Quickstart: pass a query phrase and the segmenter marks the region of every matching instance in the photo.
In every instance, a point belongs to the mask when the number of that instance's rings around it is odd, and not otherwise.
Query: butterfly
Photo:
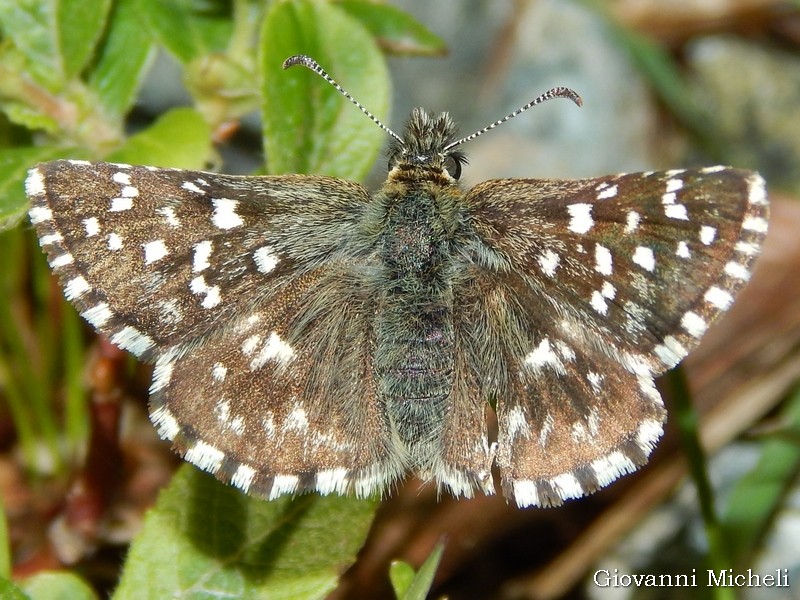
[[[391,131],[349,95],[312,59],[298,54],[283,66],[304,65],[328,80],[392,137],[387,181],[375,194],[354,182],[316,175],[244,176],[62,159],[31,168],[26,183],[31,221],[67,296],[86,320],[115,344],[154,366],[149,413],[159,432],[186,460],[250,494],[266,498],[312,491],[366,496],[384,492],[411,473],[457,496],[495,493],[494,467],[504,495],[519,506],[551,506],[592,492],[644,464],[663,431],[665,408],[653,380],[683,359],[748,280],[768,227],[768,202],[763,179],[756,172],[720,167],[612,175],[577,180],[497,178],[464,190],[457,181],[466,159],[459,146],[543,101],[559,97],[582,103],[573,90],[557,87],[475,134],[458,139],[452,118],[414,109],[401,136]]]

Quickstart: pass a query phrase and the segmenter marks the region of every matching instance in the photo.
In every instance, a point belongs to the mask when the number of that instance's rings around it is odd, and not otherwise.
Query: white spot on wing
[[[154,240],[143,245],[145,258],[145,264],[150,264],[163,258],[169,254],[169,252],[163,240]]]
[[[206,240],[195,244],[194,248],[193,263],[192,268],[193,272],[200,272],[209,267],[210,265],[209,260],[208,260],[212,253],[213,249],[213,245],[210,240]]]
[[[687,350],[683,347],[677,339],[672,336],[666,336],[663,344],[657,345],[654,349],[657,356],[662,363],[670,369],[674,366],[688,354]]]
[[[109,210],[111,212],[119,212],[126,211],[131,209],[133,205],[132,198],[130,197],[116,197],[111,200],[111,204]]]
[[[123,245],[121,237],[115,233],[111,233],[108,237],[108,249],[114,251],[122,249]]]
[[[176,420],[166,405],[162,405],[151,413],[150,417],[152,422],[156,427],[159,435],[162,439],[171,440],[179,433],[180,428]]]
[[[559,264],[560,260],[559,255],[550,249],[549,249],[537,257],[537,260],[542,270],[548,277],[554,277],[556,269]]]
[[[220,289],[219,286],[208,286],[205,281],[204,276],[201,275],[191,280],[190,285],[190,290],[193,294],[200,295],[205,295],[200,305],[204,308],[209,309],[218,305],[221,301]]]
[[[25,183],[25,187],[26,193],[29,197],[40,196],[44,195],[45,191],[44,176],[38,168],[33,168],[29,170]],[[34,209],[39,207],[33,207],[29,213],[33,224],[37,224],[41,220],[34,220]],[[48,219],[40,219],[44,221]]]
[[[73,300],[79,297],[91,289],[85,278],[81,276],[77,276],[69,281],[65,286],[64,290],[65,296],[68,300]]]
[[[548,338],[544,338],[537,347],[525,357],[525,363],[535,369],[540,369],[544,367],[552,367],[557,373],[562,374],[566,373],[563,363],[556,353],[552,349]]]
[[[605,199],[609,199],[615,197],[618,192],[618,185],[612,185],[600,191],[597,195],[597,199],[601,200]]]
[[[278,263],[278,258],[271,246],[264,246],[259,248],[252,254],[258,271],[265,274],[273,270]]]
[[[528,506],[539,506],[540,504],[538,489],[535,482],[528,480],[515,480],[512,485],[513,487],[513,495],[518,507],[522,508]]]
[[[622,452],[616,451],[608,455],[595,460],[591,463],[591,467],[594,472],[600,486],[606,486],[621,476],[636,471],[636,465],[626,456]]]
[[[270,360],[275,360],[283,364],[289,362],[294,356],[294,351],[290,345],[286,343],[273,331],[256,357],[251,361],[250,366],[251,370],[255,370],[259,369]]]
[[[112,177],[113,181],[121,185],[130,185],[131,181],[130,174],[122,172],[116,172]]]
[[[690,258],[691,255],[687,243],[684,241],[679,241],[677,245],[676,254],[678,257],[685,258]]]
[[[551,479],[550,482],[554,490],[562,500],[573,498],[578,498],[584,495],[583,489],[580,483],[572,473],[563,473]]]
[[[317,474],[315,486],[317,491],[322,495],[326,495],[333,492],[340,494],[346,494],[348,487],[348,470],[344,468],[336,468],[319,471]]]
[[[680,220],[689,220],[688,214],[685,205],[681,204],[671,204],[666,206],[665,207],[665,215],[669,218]]]
[[[663,427],[658,421],[652,420],[645,420],[639,427],[637,431],[637,444],[647,456],[655,446],[657,441],[663,434]]]
[[[134,355],[139,356],[147,350],[155,345],[154,341],[150,337],[131,326],[125,326],[124,328],[113,335],[110,339],[111,342],[121,348],[129,351]]]
[[[103,302],[88,309],[81,313],[81,316],[96,328],[101,329],[113,315],[107,303]]]
[[[632,233],[638,228],[641,218],[638,212],[632,210],[627,213],[625,233]]]
[[[224,199],[212,199],[212,203],[214,207],[214,211],[212,217],[212,223],[218,228],[226,230],[241,226],[243,222],[240,216],[235,212],[238,205],[238,200]]]
[[[592,205],[585,203],[575,203],[577,204],[568,205],[567,209],[571,217],[569,228],[573,232],[581,234],[588,232],[592,227],[594,223],[591,215]]]
[[[759,174],[752,174],[749,179],[750,187],[748,196],[750,204],[757,205],[768,205],[766,187],[764,179]]]
[[[601,244],[597,244],[595,248],[595,270],[604,275],[611,275],[613,270],[613,265],[612,256],[610,250]]]
[[[714,240],[716,236],[717,228],[705,225],[701,227],[699,236],[701,242],[705,245],[710,245]]]
[[[293,408],[291,412],[287,416],[283,424],[282,429],[285,431],[296,431],[300,433],[307,432],[309,423],[306,412],[302,407],[298,405]]]
[[[64,253],[56,257],[49,263],[51,267],[55,269],[60,267],[65,266],[74,262],[74,258],[72,254],[68,253]]]
[[[705,300],[712,305],[722,310],[726,310],[733,302],[733,298],[730,293],[716,286],[711,286],[704,296]]]
[[[684,183],[683,180],[676,178],[672,178],[666,181],[666,192],[671,193],[676,192],[683,188]]]
[[[513,407],[505,414],[505,428],[508,439],[508,443],[513,443],[516,437],[522,432],[526,438],[530,428],[525,412],[519,405]]]
[[[231,484],[236,487],[247,493],[255,477],[256,473],[255,469],[245,464],[240,464],[231,479]]]
[[[201,194],[205,194],[204,190],[203,190],[193,183],[189,181],[186,181],[182,183],[181,187],[186,190],[194,193]]]
[[[702,337],[708,326],[706,322],[701,316],[694,312],[688,310],[682,318],[681,323],[682,328],[690,335],[696,338]]]
[[[599,291],[593,291],[591,299],[591,305],[593,309],[597,312],[602,315],[607,315],[608,311],[608,306],[605,300],[602,295]]]
[[[638,246],[635,251],[632,258],[633,262],[640,266],[644,269],[651,272],[655,270],[655,258],[652,249],[642,246]]]
[[[220,382],[224,381],[228,370],[223,364],[218,362],[219,363],[215,363],[212,369],[212,377],[215,381]]]
[[[296,489],[300,479],[294,475],[276,475],[273,481],[273,485],[269,495],[269,500],[273,500],[284,494],[293,493]]]
[[[732,261],[726,264],[724,270],[726,274],[733,278],[738,279],[744,281],[748,281],[750,277],[749,271],[742,265],[736,262]]]
[[[87,237],[92,237],[98,235],[100,231],[100,227],[98,219],[96,217],[92,217],[83,220],[83,223]]]
[[[186,451],[184,458],[189,462],[204,470],[215,474],[220,468],[225,456],[224,453],[208,443],[199,440],[194,446]]]
[[[756,217],[748,216],[743,222],[742,227],[743,229],[760,233],[766,233],[768,230],[768,223],[765,218],[760,217]]]
[[[170,227],[176,228],[180,226],[180,222],[176,215],[174,207],[170,206],[163,207],[159,207],[156,212],[164,216],[167,223]]]
[[[150,394],[153,394],[165,388],[171,380],[174,364],[175,357],[173,353],[167,353],[159,357],[154,369],[152,383],[150,389]]]
[[[59,233],[55,233],[42,236],[39,241],[42,247],[49,245],[55,244],[55,243],[63,241],[63,236]]]

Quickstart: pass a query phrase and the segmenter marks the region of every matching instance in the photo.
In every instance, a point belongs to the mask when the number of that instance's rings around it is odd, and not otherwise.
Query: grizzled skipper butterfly
[[[678,364],[747,281],[769,224],[765,183],[757,173],[723,167],[613,175],[579,180],[505,179],[487,181],[465,191],[457,183],[465,158],[458,147],[536,104],[556,97],[582,103],[572,89],[556,88],[474,134],[457,140],[451,117],[413,110],[402,137],[389,130],[306,56],[292,56],[283,66],[303,65],[324,77],[391,136],[388,180],[375,195],[353,182],[323,176],[243,176],[70,160],[53,161],[31,169],[26,183],[31,221],[67,296],[86,320],[118,346],[155,365],[150,404],[151,420],[186,460],[251,494],[268,498],[301,492],[373,494],[412,473],[458,496],[494,492],[492,465],[499,469],[503,494],[521,507],[554,505],[592,492],[642,465],[661,435],[665,412],[654,378]],[[489,438],[486,414],[496,405],[497,439]]]

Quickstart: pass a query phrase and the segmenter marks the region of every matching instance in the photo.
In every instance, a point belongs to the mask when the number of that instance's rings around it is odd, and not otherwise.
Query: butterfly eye
[[[457,158],[451,155],[445,158],[444,165],[445,170],[456,180],[460,179],[462,168],[461,161]]]

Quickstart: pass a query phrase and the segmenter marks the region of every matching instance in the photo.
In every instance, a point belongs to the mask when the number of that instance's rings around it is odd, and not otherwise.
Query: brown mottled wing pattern
[[[401,473],[379,408],[371,368],[369,320],[373,291],[365,288],[360,273],[348,266],[369,258],[353,256],[347,245],[370,197],[361,185],[337,179],[311,176],[247,177],[80,161],[57,161],[32,168],[25,186],[32,201],[30,216],[53,270],[59,275],[66,295],[88,321],[115,344],[156,365],[151,396],[151,415],[159,430],[191,462],[252,493],[268,497],[296,491],[353,492],[363,495],[384,487]]]
[[[768,207],[763,180],[756,173],[714,166],[706,169],[632,174],[573,181],[527,180],[491,180],[474,187],[466,197],[471,223],[481,242],[470,249],[473,276],[459,292],[463,298],[457,328],[474,344],[465,346],[470,355],[472,368],[483,382],[482,395],[497,399],[498,433],[497,457],[504,493],[519,505],[552,505],[589,493],[643,464],[661,434],[665,412],[652,379],[677,364],[697,343],[712,321],[729,306],[738,290],[745,285],[767,229]]]

